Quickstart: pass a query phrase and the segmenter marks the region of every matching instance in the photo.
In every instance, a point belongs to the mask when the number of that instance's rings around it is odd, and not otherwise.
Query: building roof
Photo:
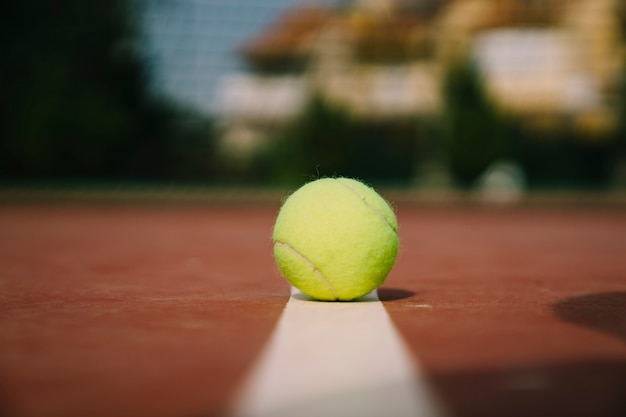
[[[319,5],[300,5],[288,10],[264,31],[243,45],[240,50],[245,59],[252,63],[282,59],[306,54],[311,40],[321,29],[334,12],[332,8]]]

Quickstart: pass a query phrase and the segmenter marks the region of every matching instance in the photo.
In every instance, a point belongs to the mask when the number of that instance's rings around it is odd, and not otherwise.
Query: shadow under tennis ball
[[[405,299],[414,296],[415,292],[407,290],[395,288],[378,288],[378,296],[380,300],[386,302]]]
[[[378,299],[374,298],[369,294],[361,298],[346,302],[363,302],[382,301],[386,302],[404,299],[412,297],[415,293],[411,291],[401,289],[391,288],[379,288],[376,290],[378,295]],[[304,294],[300,293],[296,293],[291,295],[292,298],[303,301],[322,302],[328,302],[316,300]]]

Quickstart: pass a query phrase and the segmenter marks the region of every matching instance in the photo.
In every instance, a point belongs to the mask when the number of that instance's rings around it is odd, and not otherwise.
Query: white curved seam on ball
[[[360,199],[367,206],[377,214],[383,221],[386,224],[390,227],[393,233],[397,235],[397,231],[396,230],[388,219],[384,216],[382,212],[368,202],[365,197],[348,184],[338,179],[337,180],[339,183],[348,189]]]
[[[335,299],[339,300],[339,297],[332,285],[330,283],[317,268],[311,261],[290,245],[287,243],[279,241],[275,241],[275,245],[283,246],[292,252],[303,261],[308,264],[313,271],[324,283],[330,290],[335,298]]]

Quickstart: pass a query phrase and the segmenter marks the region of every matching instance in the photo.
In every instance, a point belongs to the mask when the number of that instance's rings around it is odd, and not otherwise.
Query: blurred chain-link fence
[[[0,62],[0,118],[0,176],[9,180],[28,178],[137,179],[263,184],[298,183],[319,175],[352,175],[370,182],[417,187],[463,187],[520,192],[527,188],[563,187],[590,188],[622,186],[626,183],[625,118],[625,8],[620,0],[369,0],[301,2],[297,0],[161,0],[63,1],[24,0],[5,3],[0,41],[6,47]]]

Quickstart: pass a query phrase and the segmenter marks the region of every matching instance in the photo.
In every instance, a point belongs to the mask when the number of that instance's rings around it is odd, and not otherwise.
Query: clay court
[[[290,287],[280,275],[272,257],[271,230],[280,202],[179,204],[80,202],[4,202],[0,207],[0,411],[6,417],[141,416],[226,416],[232,412],[237,393],[263,352],[290,297]],[[626,212],[622,206],[530,205],[497,206],[420,204],[400,201],[395,204],[400,227],[401,250],[398,261],[378,296],[425,383],[449,416],[626,416]]]

